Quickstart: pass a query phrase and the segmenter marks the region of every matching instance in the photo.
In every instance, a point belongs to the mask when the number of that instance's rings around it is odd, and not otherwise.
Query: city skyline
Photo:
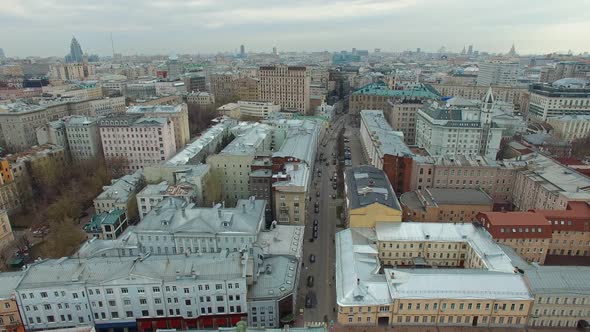
[[[72,0],[28,1],[6,0],[0,6],[0,29],[7,32],[0,40],[0,45],[8,56],[63,56],[68,53],[68,41],[74,34],[88,54],[112,55],[110,34],[113,33],[115,52],[125,54],[207,54],[239,50],[239,45],[244,44],[247,52],[271,52],[274,45],[281,51],[334,51],[353,48],[372,50],[377,47],[385,51],[399,51],[420,48],[424,51],[435,51],[444,45],[448,51],[460,52],[465,45],[473,44],[475,49],[495,53],[507,53],[514,41],[518,54],[541,54],[571,50],[575,53],[587,52],[584,33],[590,29],[590,20],[586,18],[590,3],[580,0],[558,3],[543,1],[532,7],[530,2],[522,0],[516,1],[473,2],[465,0],[449,0],[444,3],[426,0],[358,0],[352,1],[332,0],[320,4],[310,1],[272,3],[268,0],[245,4],[234,1],[215,2],[208,0],[178,1],[128,1],[124,4],[111,0],[98,5],[80,3]]]

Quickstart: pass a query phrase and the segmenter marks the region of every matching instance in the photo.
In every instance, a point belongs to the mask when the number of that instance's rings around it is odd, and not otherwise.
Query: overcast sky
[[[575,53],[590,51],[590,0],[321,0],[0,0],[0,46],[8,56],[62,56],[68,53],[71,36],[76,35],[85,53],[105,55],[111,54],[110,32],[114,35],[115,52],[126,54],[210,53],[237,50],[242,43],[248,51],[271,51],[274,45],[280,50],[330,51],[353,48],[374,50],[401,51],[420,47],[424,50],[436,50],[442,46],[450,50],[460,51],[464,45],[473,44],[476,50],[506,53],[514,40],[518,52],[522,54],[555,52],[571,50]]]

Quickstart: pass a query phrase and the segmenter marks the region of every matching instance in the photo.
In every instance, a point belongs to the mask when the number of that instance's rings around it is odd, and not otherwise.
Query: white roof
[[[455,299],[466,299],[527,300],[532,298],[522,275],[513,273],[497,273],[484,270],[462,269],[385,269],[384,273],[390,286],[389,291],[392,298],[397,299],[430,299],[434,298]]]

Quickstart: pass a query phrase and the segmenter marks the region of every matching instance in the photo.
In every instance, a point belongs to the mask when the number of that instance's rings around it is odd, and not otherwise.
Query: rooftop
[[[297,277],[299,264],[295,258],[280,256],[272,256],[264,259],[263,263],[258,270],[253,272],[258,274],[256,281],[248,290],[248,299],[280,298],[294,292],[295,290],[295,281]]]
[[[183,109],[182,105],[152,105],[150,106],[131,106],[127,108],[126,113],[129,114],[146,114],[167,113],[171,113],[169,114],[178,113],[182,113]]]
[[[121,209],[115,209],[104,213],[94,214],[88,224],[84,225],[84,230],[90,232],[101,231],[101,225],[113,225],[117,223],[121,217],[125,214],[125,210]]]
[[[432,298],[459,299],[490,299],[513,300],[528,300],[532,298],[525,282],[520,274],[491,272],[486,270],[468,269],[385,269],[385,274],[389,286],[390,296],[395,299],[417,299]]]
[[[488,194],[481,190],[473,189],[443,189],[427,188],[429,189],[418,190],[402,194],[400,198],[401,203],[409,208],[416,210],[419,209],[424,209],[428,207],[435,207],[441,205],[488,205],[491,207],[493,204],[493,200]]]
[[[400,205],[388,179],[383,171],[371,166],[359,166],[346,169],[345,174],[345,181],[347,200],[348,205],[350,209],[354,209],[364,207],[374,203],[378,203],[394,209],[401,210]]]
[[[284,132],[285,136],[283,142],[278,150],[272,154],[272,157],[292,157],[304,162],[309,166],[313,164],[315,157],[319,135],[320,126],[316,121],[308,120],[275,120],[265,122],[270,124],[279,123],[284,123],[287,127]]]
[[[413,97],[418,98],[439,99],[440,97],[439,93],[431,86],[427,84],[421,84],[417,87],[409,89],[401,90],[395,90],[391,89],[383,82],[377,82],[368,84],[353,92],[352,94],[361,94],[374,95],[388,97]]]
[[[527,176],[532,180],[537,182],[547,190],[551,192],[558,193],[570,199],[579,201],[584,200],[590,200],[590,178],[587,177],[569,168],[550,158],[540,154],[533,154],[528,161],[529,168],[521,173]]]
[[[152,209],[136,227],[136,232],[151,232],[155,231],[168,233],[197,232],[214,234],[223,233],[238,233],[257,234],[263,226],[266,201],[253,199],[239,200],[235,208],[224,208],[219,205],[212,207],[197,207],[192,204],[188,204],[185,202],[177,202],[168,198],[162,201],[156,208]]]
[[[488,232],[481,227],[475,226],[470,223],[449,223],[409,222],[395,223],[379,222],[375,226],[376,237],[378,241],[387,241],[391,242],[396,241],[452,242],[463,242],[469,244],[483,262],[487,270],[500,272],[513,273],[513,267],[510,263],[510,260],[492,239]]]
[[[143,177],[142,171],[138,170],[132,174],[124,176],[118,179],[112,180],[110,186],[103,186],[103,192],[98,195],[94,200],[114,200],[116,204],[126,204],[132,194],[137,190],[139,185],[142,181]]]
[[[12,298],[16,288],[23,277],[25,272],[20,271],[18,272],[6,272],[0,273],[0,300]]]
[[[241,128],[234,128],[234,132],[237,137],[225,147],[219,154],[234,155],[254,155],[255,153],[265,149],[263,145],[265,141],[271,141],[267,139],[269,135],[272,135],[272,129],[269,125],[258,123],[241,124]]]
[[[158,256],[154,255],[138,259],[134,257],[123,257],[63,258],[46,260],[32,264],[26,272],[24,277],[18,288],[23,289],[36,288],[45,288],[53,286],[61,286],[65,287],[77,285],[96,284],[108,282],[114,285],[130,284],[130,275],[134,276],[132,283],[137,284],[158,282],[164,281],[171,282],[183,277],[191,278],[195,275],[197,280],[228,280],[242,278],[243,265],[239,253],[230,254],[226,257],[215,254],[203,253],[199,256],[193,255],[189,256],[179,255]],[[178,271],[184,272],[180,277]]]
[[[191,159],[200,154],[203,149],[207,149],[209,151],[213,151],[213,147],[210,146],[211,143],[217,140],[228,132],[229,128],[237,124],[235,120],[225,117],[223,117],[217,124],[209,128],[170,159],[165,162],[166,165],[184,165],[190,163]],[[196,162],[202,162],[200,160]]]
[[[546,226],[550,224],[543,215],[543,214],[535,212],[513,211],[508,213],[500,212],[481,212],[481,214],[485,215],[491,224],[495,226],[512,226],[516,225],[537,226]]]
[[[380,156],[381,158],[386,154],[398,156],[413,156],[412,152],[404,142],[403,133],[394,131],[386,120],[381,110],[363,110],[360,112],[361,116],[361,120],[368,130],[375,145],[379,147]]]

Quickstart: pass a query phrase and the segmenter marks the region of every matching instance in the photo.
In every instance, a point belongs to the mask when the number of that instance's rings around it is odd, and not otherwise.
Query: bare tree
[[[116,156],[118,157],[113,157],[105,159],[106,166],[108,170],[109,174],[111,178],[116,179],[121,177],[127,174],[127,171],[129,164],[127,157],[123,156]]]

